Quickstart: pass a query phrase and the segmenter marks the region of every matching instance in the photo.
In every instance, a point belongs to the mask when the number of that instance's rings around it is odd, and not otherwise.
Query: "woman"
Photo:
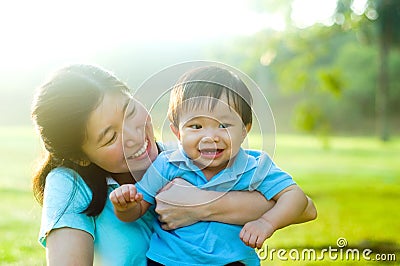
[[[47,152],[45,161],[33,180],[33,188],[36,198],[43,207],[41,228],[39,238],[42,245],[46,247],[48,265],[92,265],[93,263],[107,265],[146,265],[145,255],[148,245],[155,213],[151,211],[134,223],[125,223],[118,220],[113,213],[113,208],[108,198],[109,193],[121,184],[132,183],[141,176],[162,149],[155,141],[152,125],[146,109],[137,101],[132,99],[128,87],[110,73],[100,68],[88,65],[72,65],[58,71],[44,84],[38,90],[33,103],[32,116]],[[189,208],[168,205],[163,201],[158,201],[157,211],[165,229],[175,228],[203,220],[212,220],[230,223],[241,224],[259,217],[274,204],[266,201],[261,194],[249,192],[230,192],[207,204]],[[307,221],[315,218],[316,212],[310,199],[309,205],[305,212],[294,223]],[[174,201],[169,189],[158,196],[170,202]],[[207,199],[207,192],[194,190],[193,197]],[[129,155],[125,160],[124,152]]]

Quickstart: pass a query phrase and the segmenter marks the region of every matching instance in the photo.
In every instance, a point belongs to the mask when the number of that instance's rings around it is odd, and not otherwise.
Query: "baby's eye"
[[[227,128],[231,125],[222,123],[220,125],[219,123],[219,128]]]
[[[194,125],[189,125],[189,128],[194,129],[200,129],[203,127],[201,125],[197,124],[192,124]]]

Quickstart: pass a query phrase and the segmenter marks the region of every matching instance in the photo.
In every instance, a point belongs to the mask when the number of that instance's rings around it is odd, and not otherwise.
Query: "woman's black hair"
[[[76,162],[86,157],[82,149],[86,134],[86,127],[88,119],[93,110],[101,103],[105,93],[112,92],[118,92],[130,94],[128,87],[111,73],[99,67],[89,65],[77,64],[60,69],[50,79],[37,89],[32,107],[32,118],[38,130],[46,150],[45,159],[33,177],[33,191],[36,199],[42,206],[46,179],[50,171],[57,167],[64,166],[72,169],[80,175],[92,191],[92,200],[84,212],[90,216],[96,216],[103,210],[107,197],[107,185],[106,178],[113,175],[93,163],[88,166],[81,166]]]

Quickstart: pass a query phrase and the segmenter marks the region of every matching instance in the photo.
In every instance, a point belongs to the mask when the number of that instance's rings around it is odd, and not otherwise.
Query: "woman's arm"
[[[51,231],[47,238],[46,252],[47,260],[47,265],[50,266],[56,265],[57,266],[66,266],[70,265],[83,266],[93,265],[94,251],[93,240],[92,236],[88,233],[79,229],[65,228],[60,229],[56,229]]]
[[[156,211],[159,215],[159,219],[163,224],[163,229],[168,230],[189,225],[201,221],[217,221],[226,223],[242,225],[249,221],[257,219],[274,206],[275,202],[266,200],[266,198],[258,192],[235,191],[225,192],[208,191],[199,189],[182,179],[176,178],[156,196]]]
[[[223,192],[207,191],[198,189],[183,179],[176,178],[159,193],[156,197],[156,211],[159,215],[159,219],[162,223],[163,229],[169,230],[189,225],[201,221],[217,221],[232,224],[243,225],[248,222],[259,218],[274,206],[275,200],[268,201],[263,195],[258,192],[238,191]],[[304,212],[294,220],[294,223],[301,223],[316,219],[316,209],[311,199],[307,197],[308,203]]]

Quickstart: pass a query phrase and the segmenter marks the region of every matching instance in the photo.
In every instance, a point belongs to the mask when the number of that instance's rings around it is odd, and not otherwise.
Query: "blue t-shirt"
[[[155,196],[158,191],[174,178],[181,177],[197,187],[215,191],[228,191],[232,190],[249,191],[257,190],[263,194],[266,198],[270,199],[287,187],[295,183],[290,175],[278,168],[267,154],[259,151],[240,149],[232,166],[223,170],[208,181],[200,169],[185,155],[181,148],[175,151],[167,151],[160,154],[146,172],[142,179],[137,184],[138,192],[142,193],[145,201],[155,205]],[[239,236],[242,226],[228,224],[217,222],[199,222],[189,226],[168,231],[163,230],[157,220],[154,226],[154,233],[151,238],[149,251],[147,253],[147,257],[153,260],[166,265],[224,265],[231,262],[240,261],[248,265],[259,265],[259,260],[254,250],[243,243]]]
[[[92,193],[90,189],[79,175],[74,171],[68,168],[60,167],[51,171],[47,177],[45,186],[41,225],[39,236],[39,241],[45,248],[47,235],[54,229],[66,227],[83,230],[91,235],[94,239],[95,259],[95,265],[113,265],[117,266],[126,265],[146,265],[146,253],[148,249],[150,237],[153,231],[153,225],[155,218],[155,214],[153,210],[149,211],[140,219],[134,222],[128,223],[122,222],[115,216],[113,206],[108,197],[103,211],[97,217],[90,217],[83,213],[91,201]],[[110,178],[107,180],[108,186],[108,194],[114,189],[120,185]]]

